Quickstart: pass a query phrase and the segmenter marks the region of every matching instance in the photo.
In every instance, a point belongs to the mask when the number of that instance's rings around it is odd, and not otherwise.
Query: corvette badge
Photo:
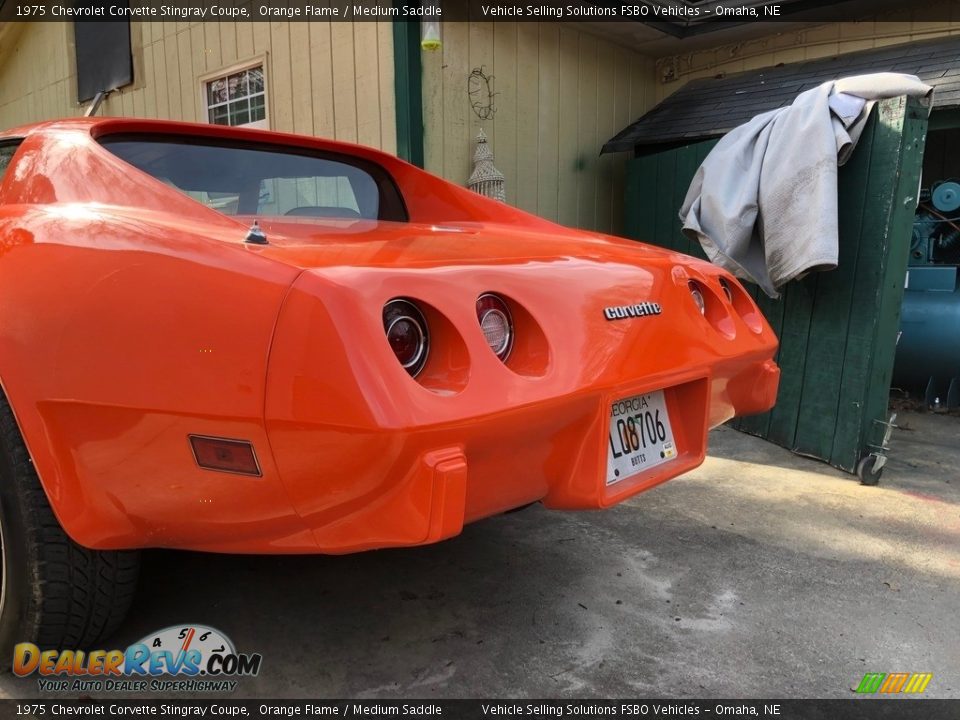
[[[658,303],[644,302],[635,305],[613,306],[604,308],[604,316],[609,321],[621,319],[635,318],[639,318],[652,315],[659,315],[663,312],[661,307]]]

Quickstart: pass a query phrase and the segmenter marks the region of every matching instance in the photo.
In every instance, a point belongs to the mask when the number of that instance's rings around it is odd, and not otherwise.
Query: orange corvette
[[[537,501],[556,509],[605,508],[698,466],[704,458],[708,429],[740,414],[762,412],[773,405],[780,372],[772,360],[777,341],[750,297],[733,277],[707,263],[635,242],[567,229],[457,187],[385,153],[340,142],[236,128],[125,119],[78,119],[19,128],[0,134],[0,383],[0,529],[4,561],[0,651],[6,660],[15,641],[79,648],[110,632],[129,606],[136,577],[137,548],[159,547],[242,553],[339,553],[431,543],[459,534],[464,524]]]

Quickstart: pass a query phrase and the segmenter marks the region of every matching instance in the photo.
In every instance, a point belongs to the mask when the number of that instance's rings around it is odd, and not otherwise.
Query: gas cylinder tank
[[[896,354],[893,385],[920,395],[932,406],[939,397],[942,407],[960,407],[960,291],[957,266],[933,265],[925,267],[913,267],[909,269],[901,312],[900,333]]]

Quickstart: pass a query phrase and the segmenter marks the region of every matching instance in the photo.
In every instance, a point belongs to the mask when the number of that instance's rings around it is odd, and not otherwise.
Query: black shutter
[[[78,94],[78,101],[83,102],[92,99],[98,92],[112,90],[131,83],[133,79],[133,67],[131,51],[130,26],[129,20],[119,21],[78,21],[74,23]],[[128,6],[128,1],[114,3],[118,6]]]

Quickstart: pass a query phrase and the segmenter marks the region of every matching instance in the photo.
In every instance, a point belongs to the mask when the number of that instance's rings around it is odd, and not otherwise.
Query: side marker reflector
[[[253,446],[249,441],[194,435],[190,435],[189,438],[195,460],[198,466],[205,469],[261,477],[262,473]]]

